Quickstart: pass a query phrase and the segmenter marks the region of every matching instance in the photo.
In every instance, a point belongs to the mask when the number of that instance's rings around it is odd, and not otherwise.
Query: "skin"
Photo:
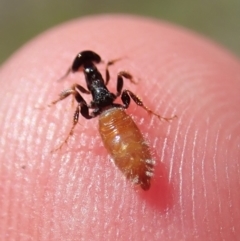
[[[0,68],[1,87],[0,92],[0,194],[0,240],[236,240],[240,233],[240,169],[239,165],[240,151],[240,64],[238,59],[221,47],[199,36],[177,27],[152,20],[126,16],[102,16],[77,20],[53,29],[41,35],[23,47]],[[73,109],[70,98],[47,109],[47,104],[56,99],[59,93],[76,82],[86,86],[82,73],[71,74],[65,80],[57,81],[65,72],[78,52],[87,49],[95,50],[106,61],[120,57],[124,58],[110,68],[111,78],[108,88],[115,92],[117,71],[128,70],[137,78],[138,84],[134,85],[126,81],[124,87],[129,89],[141,97],[146,105],[161,115],[168,117],[176,114],[178,118],[169,123],[160,121],[132,103],[128,110],[148,141],[156,162],[155,173],[150,190],[145,192],[131,184],[113,164],[102,144],[98,132],[98,119],[87,120],[81,118],[70,141],[61,150],[51,153],[65,138],[72,124]],[[104,72],[104,65],[99,65],[99,69]]]

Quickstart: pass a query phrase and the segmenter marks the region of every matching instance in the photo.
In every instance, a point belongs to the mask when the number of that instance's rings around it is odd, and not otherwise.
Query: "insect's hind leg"
[[[123,102],[124,106],[124,108],[128,108],[128,107],[130,103],[130,99],[132,99],[137,105],[142,107],[144,109],[150,114],[154,115],[160,119],[161,120],[170,121],[178,116],[175,115],[171,117],[163,117],[159,115],[150,109],[146,106],[144,104],[141,99],[132,92],[129,90],[124,90],[122,93],[121,98]]]

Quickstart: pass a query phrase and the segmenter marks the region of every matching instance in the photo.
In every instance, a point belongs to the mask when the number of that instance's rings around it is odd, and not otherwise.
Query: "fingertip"
[[[0,92],[3,100],[0,107],[1,129],[1,147],[0,158],[2,162],[2,183],[8,182],[2,193],[5,213],[10,209],[11,217],[7,223],[18,232],[25,233],[33,239],[78,239],[95,240],[102,236],[106,239],[128,240],[130,235],[132,240],[137,240],[141,234],[142,239],[182,239],[186,236],[190,241],[199,236],[204,240],[208,234],[199,232],[205,228],[211,233],[214,218],[213,207],[218,205],[218,200],[210,195],[213,191],[205,182],[211,175],[216,169],[216,163],[227,163],[227,167],[231,170],[230,159],[221,160],[219,153],[220,162],[211,162],[212,148],[218,139],[214,139],[215,131],[224,131],[209,123],[214,123],[215,118],[226,118],[224,111],[228,110],[228,123],[239,118],[239,112],[233,103],[239,103],[239,61],[227,51],[199,36],[172,25],[154,20],[130,16],[106,15],[79,19],[57,27],[44,33],[24,46],[4,64],[0,71],[2,85]],[[153,184],[158,191],[156,201],[154,194],[150,198],[153,202],[146,202],[137,196],[131,186],[108,160],[107,154],[97,133],[97,120],[81,120],[66,150],[49,155],[45,155],[43,150],[51,150],[64,138],[72,124],[72,112],[67,110],[70,103],[62,102],[46,110],[32,112],[30,107],[40,103],[51,103],[62,90],[67,88],[74,82],[84,83],[84,77],[79,73],[69,76],[60,82],[56,81],[63,75],[78,52],[85,49],[92,49],[108,60],[124,56],[129,57],[111,67],[111,80],[108,87],[115,91],[116,74],[121,70],[127,70],[142,81],[135,86],[125,81],[126,88],[130,88],[143,99],[145,104],[162,116],[169,116],[173,113],[178,116],[170,124],[160,123],[158,119],[148,118],[145,112],[132,105],[129,110],[151,145],[155,147],[158,160],[163,162],[156,172],[158,183]],[[152,207],[151,203],[157,206],[163,193],[162,207],[170,207],[166,214]],[[17,163],[29,171],[15,176]],[[196,211],[196,207],[201,207],[208,214],[207,223],[202,215]],[[32,227],[17,222],[25,212],[24,220]],[[225,227],[229,225],[218,212],[220,222]],[[188,223],[197,232],[184,228]],[[205,194],[197,192],[196,186],[201,190],[205,190]],[[17,200],[25,205],[12,205]],[[232,188],[230,179],[228,191]],[[226,189],[225,184],[221,184],[221,188]],[[232,210],[226,210],[228,216]],[[206,164],[210,169],[204,170]],[[236,126],[235,133],[239,132]],[[222,195],[219,190],[218,197]]]

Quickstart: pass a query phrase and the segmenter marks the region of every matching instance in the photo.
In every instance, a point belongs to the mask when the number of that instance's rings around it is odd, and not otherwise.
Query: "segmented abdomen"
[[[138,184],[143,188],[141,189],[148,190],[150,187],[150,180],[153,174],[153,170],[154,162],[151,156],[150,150],[139,129],[130,116],[123,109],[119,108],[112,108],[105,111],[100,115],[99,120],[99,131],[103,141],[105,147],[108,151],[117,166],[124,174],[127,178],[133,181],[133,183]]]

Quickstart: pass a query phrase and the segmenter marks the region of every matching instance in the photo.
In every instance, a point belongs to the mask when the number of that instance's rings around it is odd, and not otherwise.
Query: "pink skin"
[[[236,240],[240,233],[240,114],[240,65],[238,59],[215,44],[183,29],[160,22],[140,18],[121,16],[104,16],[77,20],[53,29],[43,34],[25,46],[7,61],[0,71],[1,90],[0,115],[0,197],[0,240],[174,240]],[[64,80],[57,82],[67,69],[78,52],[86,49],[95,50],[106,61],[120,57],[124,58],[110,68],[111,78],[108,88],[115,93],[117,72],[124,69],[129,71],[139,80],[136,86],[126,80],[124,87],[130,89],[144,100],[146,105],[161,115],[169,117],[175,114],[179,117],[170,122],[160,121],[132,103],[128,111],[133,117],[149,143],[156,162],[155,174],[151,189],[145,192],[132,185],[112,163],[98,135],[97,119],[87,120],[81,117],[73,135],[66,146],[52,154],[51,152],[66,136],[71,127],[73,111],[70,98],[51,107],[41,110],[35,107],[45,106],[57,97],[60,92],[77,82],[85,86],[82,73],[71,74]],[[104,72],[104,65],[99,65],[99,69]]]

